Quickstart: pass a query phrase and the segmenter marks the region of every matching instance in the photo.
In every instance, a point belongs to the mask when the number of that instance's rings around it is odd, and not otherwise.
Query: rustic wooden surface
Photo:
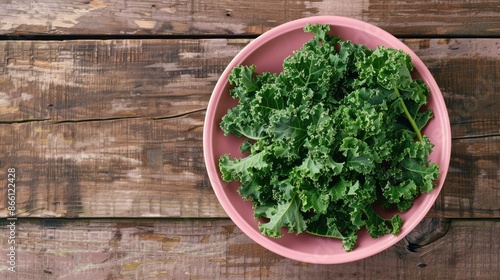
[[[20,267],[19,279],[300,279],[496,279],[500,266],[498,234],[500,227],[498,220],[470,220],[454,219],[448,227],[445,235],[431,243],[408,251],[409,240],[403,240],[384,252],[358,262],[336,265],[317,265],[293,261],[276,255],[256,244],[240,231],[229,219],[132,219],[122,220],[92,219],[69,220],[53,219],[36,220],[28,219],[20,225],[18,239],[22,244],[18,258],[24,260]],[[4,262],[5,257],[2,253],[0,260]],[[1,222],[0,226],[5,227],[7,223]]]
[[[108,35],[182,35],[257,35],[277,25],[298,18],[320,15],[334,15],[351,17],[375,24],[398,36],[448,36],[452,34],[458,36],[496,36],[500,31],[498,20],[499,7],[497,0],[437,0],[401,1],[379,0],[345,0],[331,1],[327,0],[299,1],[278,0],[274,1],[256,0],[252,1],[208,0],[189,1],[183,0],[135,0],[131,1],[117,0],[80,0],[72,1],[50,0],[19,0],[2,7],[0,14],[0,34],[13,36],[38,34],[53,35],[73,35],[77,34]]]
[[[202,156],[202,128],[205,109],[217,77],[232,58],[250,39],[208,39],[198,40],[170,39],[166,40],[5,41],[0,43],[0,57],[7,62],[0,73],[1,99],[0,146],[5,153],[2,160],[3,169],[13,166],[18,168],[18,215],[36,217],[219,217],[226,216],[209,185]],[[439,83],[448,106],[452,125],[454,154],[445,187],[430,215],[436,217],[485,218],[500,217],[500,204],[498,200],[500,145],[499,141],[500,73],[499,40],[493,39],[405,39],[406,43],[423,59]],[[0,203],[6,203],[6,196],[0,196]],[[0,214],[6,216],[8,211],[4,208]]]
[[[0,7],[0,191],[0,252],[0,279],[495,279],[500,273],[499,257],[500,241],[500,8],[498,1],[383,1],[379,0],[321,1],[131,1],[99,0],[85,1],[31,0],[11,2]],[[398,36],[419,55],[435,77],[447,104],[452,125],[453,144],[450,170],[442,192],[424,222],[404,240],[383,253],[359,262],[334,266],[311,265],[285,259],[264,249],[247,238],[227,217],[213,193],[205,170],[202,147],[202,129],[205,110],[215,83],[230,60],[254,37],[284,22],[311,15],[340,15],[366,20]],[[16,167],[18,265],[16,275],[7,271],[7,170]]]

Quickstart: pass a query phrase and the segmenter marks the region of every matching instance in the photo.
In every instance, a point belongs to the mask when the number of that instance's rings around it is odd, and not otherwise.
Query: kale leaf
[[[235,67],[230,74],[231,96],[238,100],[238,104],[227,112],[220,125],[225,135],[233,134],[248,139],[240,148],[249,156],[231,160],[228,154],[218,160],[223,181],[240,181],[239,193],[243,199],[252,201],[256,218],[261,218],[259,228],[263,234],[273,237],[281,237],[283,228],[296,233],[307,232],[311,234],[341,239],[343,248],[347,251],[354,250],[358,231],[364,227],[373,238],[389,234],[398,235],[404,220],[397,214],[386,220],[375,211],[374,205],[406,211],[413,205],[414,199],[422,193],[430,192],[439,174],[438,166],[427,159],[434,145],[420,131],[432,117],[432,110],[424,110],[429,90],[423,81],[411,78],[413,67],[410,56],[401,50],[379,47],[373,50],[329,34],[329,25],[309,24],[303,29],[316,35],[284,61],[282,73],[257,73],[255,65]]]

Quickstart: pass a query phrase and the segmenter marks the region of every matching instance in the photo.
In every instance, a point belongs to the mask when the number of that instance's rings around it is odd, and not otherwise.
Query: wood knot
[[[450,225],[450,219],[430,218],[432,219],[425,219],[411,232],[405,237],[407,244],[406,249],[411,252],[417,252],[418,249],[423,247],[437,240],[446,235]]]

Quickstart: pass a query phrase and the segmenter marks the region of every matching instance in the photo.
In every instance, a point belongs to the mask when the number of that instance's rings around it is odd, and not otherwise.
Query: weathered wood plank
[[[0,42],[0,56],[3,62],[0,69],[0,122],[11,122],[36,119],[56,121],[123,118],[128,117],[151,117],[158,118],[179,115],[206,108],[212,90],[219,76],[229,62],[250,40],[207,39],[203,40],[168,40],[46,41],[12,41]],[[498,95],[499,89],[500,45],[500,39],[406,39],[405,43],[419,55],[434,75],[444,94],[449,110],[455,138],[486,135],[498,133],[499,112]]]
[[[35,119],[57,121],[121,118],[126,117],[151,117],[160,118],[178,115],[206,108],[212,90],[220,74],[229,62],[249,40],[118,40],[102,41],[94,40],[84,41],[10,41],[0,42],[0,56],[4,59],[0,65],[0,120],[4,122]]]
[[[190,35],[203,34],[233,35],[248,34],[257,35],[282,23],[295,19],[317,15],[334,15],[351,17],[363,20],[379,26],[396,35],[413,35],[480,36],[497,36],[500,32],[500,11],[497,0],[481,1],[460,0],[456,1],[421,1],[353,0],[330,1],[326,0],[304,1],[226,1],[193,1],[177,0],[147,1],[90,0],[69,1],[55,0],[22,0],[5,3],[0,10],[0,34],[9,35],[20,35],[26,39],[35,34],[50,35],[69,34],[100,35],[104,34],[121,35],[136,34],[169,35]],[[267,7],[256,13],[248,13],[258,7]]]
[[[146,217],[150,216],[175,217],[221,217],[226,216],[210,188],[202,156],[202,128],[204,113],[199,112],[176,118],[157,120],[136,118],[110,121],[89,121],[64,123],[32,122],[0,126],[0,145],[3,155],[0,164],[1,171],[14,166],[17,170],[17,193],[18,212],[20,216],[109,217]],[[500,144],[499,137],[478,138],[454,140],[451,167],[443,190],[430,215],[437,217],[500,217],[498,189],[500,182],[499,174]],[[6,207],[7,201],[6,196],[0,196],[0,204],[5,206],[1,212],[3,216],[7,215]],[[2,180],[2,188],[5,194],[6,176]]]
[[[7,125],[3,125],[0,130],[2,157],[0,164],[1,171],[12,167],[16,168],[17,214],[21,216],[108,217],[219,217],[225,215],[211,189],[207,178],[202,153],[202,129],[204,112],[196,112],[181,117],[158,120],[136,118],[111,121],[92,121],[61,123],[35,122]],[[0,196],[1,214],[6,215],[6,196]],[[1,185],[6,194],[5,184]]]
[[[383,252],[358,262],[339,265],[317,265],[297,262],[277,255],[258,245],[248,238],[230,220],[143,220],[27,220],[21,219],[17,221],[16,246],[16,274],[7,271],[7,246],[0,247],[0,278],[7,279],[13,275],[18,279],[131,279],[300,279],[398,279],[495,279],[500,273],[500,261],[499,257],[500,243],[498,236],[500,225],[499,220],[452,220],[444,236],[420,248],[411,251],[407,249],[408,241],[404,240]],[[0,221],[0,244],[7,244],[9,232],[5,221]]]
[[[151,216],[174,217],[224,217],[225,215],[211,189],[205,170],[202,154],[202,128],[204,113],[198,112],[181,117],[162,120],[140,119],[129,119],[101,122],[97,121],[68,123],[33,122],[0,126],[0,139],[3,156],[0,162],[2,173],[2,193],[6,193],[6,169],[16,167],[18,176],[17,187],[18,214],[22,216],[107,217],[146,217]],[[439,198],[429,215],[435,217],[500,217],[498,188],[499,184],[500,137],[486,137],[453,141],[453,155],[447,180]],[[1,216],[7,216],[7,196],[0,196]]]
[[[500,194],[499,190],[500,182],[500,136],[492,136],[490,137],[479,137],[475,138],[454,140],[452,143],[452,157],[446,182],[440,195],[437,201],[429,214],[431,216],[446,217],[450,218],[457,217],[480,218],[495,217],[499,217]]]
[[[202,157],[202,127],[205,109],[213,87],[228,62],[249,40],[119,40],[112,41],[32,42],[2,42],[0,49],[4,62],[0,76],[0,171],[15,166],[19,174],[18,213],[23,216],[106,217],[132,217],[151,216],[174,217],[218,217],[225,216],[210,188]],[[420,55],[436,77],[448,104],[454,140],[451,167],[442,194],[429,215],[436,217],[500,217],[499,188],[500,182],[500,140],[498,136],[500,88],[499,79],[499,41],[493,39],[415,40],[404,41]],[[5,190],[6,177],[2,176],[0,189]],[[6,206],[6,197],[1,196],[0,205]],[[6,216],[4,207],[0,215]]]

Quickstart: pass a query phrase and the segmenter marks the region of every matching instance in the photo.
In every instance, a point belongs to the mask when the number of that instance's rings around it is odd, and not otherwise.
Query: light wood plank
[[[230,61],[250,40],[242,39],[206,39],[202,40],[137,40],[39,41],[14,41],[0,42],[0,56],[3,62],[0,69],[0,122],[11,122],[33,120],[68,121],[110,119],[130,117],[150,117],[159,118],[179,115],[198,110],[205,109],[217,79]],[[498,109],[499,72],[495,70],[500,67],[500,39],[405,39],[405,43],[418,54],[434,75],[447,102],[455,138],[485,135],[498,133],[499,115]]]
[[[0,42],[0,56],[4,59],[0,66],[0,118],[1,122],[29,120],[71,121],[76,120],[92,120],[134,117],[151,117],[160,118],[184,114],[206,108],[210,95],[219,76],[229,62],[249,40],[213,40],[91,40],[69,41],[8,41]]]
[[[131,0],[126,1],[112,0],[83,0],[73,1],[51,0],[23,0],[10,1],[0,9],[0,33],[9,36],[18,36],[28,39],[37,34],[48,35],[104,34],[119,35],[203,35],[210,34],[225,35],[260,34],[282,23],[300,18],[319,15],[333,15],[351,17],[363,20],[379,26],[396,35],[471,36],[497,36],[500,32],[500,10],[496,0],[480,1],[461,0],[457,1],[413,1],[359,0],[289,1],[285,0],[275,1],[230,1],[224,0],[218,1],[202,0],[198,1],[172,0],[153,1]],[[258,13],[248,12],[259,9]]]
[[[2,126],[1,132],[3,136],[11,137],[11,143],[2,142],[3,156],[1,164],[1,171],[12,167],[16,168],[17,215],[21,216],[108,217],[219,217],[225,215],[211,189],[206,173],[203,159],[202,138],[203,112],[197,112],[180,117],[158,120],[136,118],[111,121],[91,121],[62,123],[32,122]],[[0,198],[1,205],[7,205],[6,195]],[[2,214],[6,215],[7,209],[2,207]],[[5,183],[2,187],[6,194]],[[21,138],[30,134],[30,138]]]
[[[256,244],[246,236],[229,220],[75,220],[71,221],[62,219],[43,220],[18,220],[16,279],[100,279],[362,279],[493,279],[500,274],[499,256],[500,244],[498,237],[500,222],[492,220],[452,220],[445,235],[420,248],[413,248],[413,252],[407,249],[408,241],[404,240],[383,252],[361,261],[339,265],[318,265],[302,263],[281,257]],[[0,249],[0,278],[13,279],[7,268],[7,248],[3,245]],[[8,233],[5,221],[0,221],[0,244],[6,244]]]
[[[105,217],[146,217],[150,216],[173,217],[224,217],[225,213],[221,208],[210,187],[202,156],[202,128],[204,113],[198,112],[181,117],[162,120],[129,119],[110,121],[97,121],[55,124],[46,122],[32,122],[2,126],[0,137],[4,154],[0,167],[4,176],[2,180],[2,192],[6,193],[6,169],[15,166],[18,175],[17,188],[18,214],[22,216]],[[446,182],[441,194],[429,215],[435,217],[500,217],[498,188],[499,184],[500,137],[484,137],[453,141],[452,161]],[[0,201],[3,216],[7,215],[7,196],[1,196]]]

